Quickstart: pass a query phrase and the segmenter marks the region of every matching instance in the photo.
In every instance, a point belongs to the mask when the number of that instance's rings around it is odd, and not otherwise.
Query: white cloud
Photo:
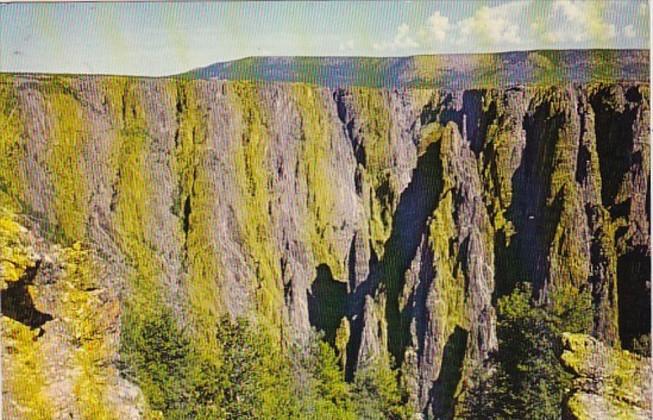
[[[560,42],[564,39],[565,35],[562,31],[548,31],[543,34],[542,37],[544,41],[551,44]]]
[[[432,35],[435,40],[439,41],[443,41],[446,37],[447,33],[450,29],[451,25],[447,16],[443,16],[440,12],[441,11],[437,11],[429,17],[427,22],[428,32]]]
[[[558,36],[555,42],[566,41],[570,41],[581,42],[591,40],[606,41],[616,37],[616,28],[614,24],[606,22],[602,15],[603,4],[599,3],[586,1],[556,0],[553,4],[552,10],[554,14],[558,14],[562,21],[555,21],[559,27],[568,28],[563,31],[558,31]],[[544,34],[544,41],[551,39],[551,32]]]
[[[340,51],[351,51],[355,48],[355,44],[353,39],[349,39],[349,40],[340,43],[339,48]]]
[[[410,28],[408,24],[402,23],[397,29],[395,37],[391,41],[387,42],[387,41],[382,42],[373,44],[373,48],[378,51],[394,51],[413,48],[419,47],[419,43],[410,35]]]
[[[631,24],[630,24],[624,27],[624,35],[628,38],[634,38],[637,34],[635,29],[633,25]]]
[[[569,48],[596,45],[604,46],[627,39],[637,38],[641,36],[641,29],[638,25],[639,19],[628,26],[617,26],[619,19],[615,19],[615,12],[620,10],[615,1],[610,2],[602,0],[552,0],[545,2],[538,0],[517,0],[498,4],[480,5],[466,9],[470,12],[458,19],[453,19],[445,7],[434,11],[428,17],[420,22],[405,22],[397,27],[395,33],[372,44],[374,50],[380,52],[403,52],[412,53],[427,50],[431,47],[449,49],[457,48],[462,51],[475,50],[503,50],[553,46]],[[641,2],[641,6],[633,8],[634,14],[648,12],[648,6]],[[348,51],[346,44],[341,44],[340,51]]]
[[[484,6],[479,9],[471,16],[460,21],[457,25],[460,29],[460,33],[461,37],[458,42],[471,38],[472,41],[477,43],[494,45],[519,44],[522,42],[518,25],[515,16],[521,13],[522,9],[528,4],[519,0],[514,2],[508,3],[493,7]]]

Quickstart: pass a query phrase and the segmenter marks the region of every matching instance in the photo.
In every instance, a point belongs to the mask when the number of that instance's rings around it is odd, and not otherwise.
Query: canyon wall
[[[79,308],[88,317],[101,317],[110,324],[102,328],[107,345],[99,375],[116,389],[114,400],[137,407],[123,415],[139,416],[140,393],[111,370],[119,364],[120,318],[139,307],[139,316],[153,316],[163,307],[200,340],[221,314],[254,318],[282,342],[307,341],[311,327],[320,330],[346,361],[346,377],[377,358],[389,356],[400,369],[417,410],[438,417],[451,416],[457,394],[472,365],[497,348],[495,302],[518,282],[532,282],[539,302],[561,287],[590,291],[594,313],[594,336],[609,344],[629,348],[635,339],[650,332],[649,83],[628,82],[569,84],[459,90],[427,88],[394,89],[321,87],[296,83],[255,83],[238,81],[1,75],[0,80],[0,203],[5,211],[21,215],[33,230],[31,239],[22,239],[32,260],[2,288],[34,271],[25,293],[49,319],[35,326],[17,315],[12,318],[7,298],[3,300],[3,320],[38,333],[35,359],[47,357],[46,349],[58,341],[80,349],[87,341],[74,340],[64,301],[36,298],[54,287],[43,270],[88,248],[96,256],[103,275],[91,275],[93,286],[72,286],[101,303]],[[84,365],[70,360],[66,370],[52,370],[51,389]],[[20,351],[4,352],[3,364],[16,366]],[[44,248],[43,241],[60,244],[55,252]]]

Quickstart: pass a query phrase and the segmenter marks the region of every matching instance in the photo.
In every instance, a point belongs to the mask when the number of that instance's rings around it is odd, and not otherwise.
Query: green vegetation
[[[357,406],[356,411],[358,418],[365,419],[412,419],[413,410],[409,403],[409,397],[406,390],[397,379],[397,372],[389,368],[391,361],[383,357],[377,357],[369,365],[361,367],[356,373],[353,388],[354,395]]]
[[[201,339],[212,341],[209,332],[222,310],[221,293],[219,278],[220,270],[220,259],[213,241],[211,228],[216,222],[213,209],[214,194],[209,176],[204,164],[208,150],[205,119],[202,114],[193,83],[179,81],[171,87],[177,90],[170,94],[176,96],[177,121],[179,125],[176,135],[176,147],[172,162],[172,166],[178,177],[178,193],[175,211],[180,221],[179,231],[186,255],[185,262],[189,272],[188,285],[188,302],[194,330]]]
[[[83,114],[83,109],[75,96],[70,94],[68,85],[69,80],[65,78],[55,78],[42,90],[50,110],[48,114],[53,127],[48,163],[54,195],[53,206],[57,229],[54,236],[68,244],[86,237],[86,223],[88,208],[88,192],[83,180],[86,178],[82,152],[87,136],[85,122],[86,118]]]
[[[36,339],[38,332],[23,324],[6,317],[2,317],[2,329],[3,345],[12,348],[13,355],[12,363],[4,366],[4,375],[3,388],[11,392],[14,400],[20,408],[23,418],[31,420],[47,420],[53,418],[54,408],[51,400],[47,395],[47,389],[44,365],[45,359],[41,345]]]
[[[352,92],[355,107],[361,123],[360,133],[361,143],[357,152],[358,160],[363,169],[365,183],[370,189],[369,193],[370,201],[368,209],[369,215],[371,246],[380,260],[384,253],[384,244],[390,238],[392,227],[392,218],[399,199],[398,181],[390,169],[392,165],[390,149],[392,140],[392,120],[389,109],[387,93],[379,90],[364,88],[355,88]]]
[[[227,316],[220,318],[214,329],[219,355],[218,361],[207,358],[205,353],[196,350],[185,331],[179,330],[171,312],[165,311],[157,317],[146,319],[144,324],[136,326],[130,324],[140,321],[132,318],[126,320],[121,349],[128,374],[140,385],[154,414],[172,419],[199,418],[223,418],[227,419],[256,418],[279,419],[283,418],[372,419],[408,419],[410,412],[404,402],[406,398],[397,385],[396,373],[388,368],[386,363],[375,363],[361,370],[352,384],[346,382],[336,352],[315,333],[307,347],[294,345],[285,351],[280,351],[269,335],[243,319],[233,321]]]
[[[308,85],[297,84],[292,86],[294,99],[297,103],[297,109],[302,119],[302,152],[299,158],[300,174],[306,181],[309,218],[306,224],[307,234],[318,264],[327,264],[333,271],[335,279],[344,280],[346,276],[345,258],[336,254],[334,247],[334,232],[336,228],[332,221],[332,215],[335,198],[331,179],[328,174],[329,160],[332,154],[330,141],[333,134],[330,122],[324,112],[326,106],[320,94],[320,90]]]
[[[166,418],[177,419],[193,417],[200,418],[209,418],[225,413],[220,410],[223,397],[221,386],[228,378],[228,373],[192,349],[188,336],[183,335],[176,325],[176,321],[169,311],[164,311],[156,316],[138,319],[133,313],[128,313],[123,321],[123,333],[121,337],[121,354],[127,366],[126,372],[132,376],[140,386],[147,399],[150,409]]]
[[[571,375],[565,371],[558,360],[562,352],[561,343],[561,332],[588,333],[592,325],[591,299],[588,292],[569,288],[561,289],[552,294],[549,306],[534,306],[530,284],[519,284],[512,293],[499,299],[497,333],[499,340],[499,349],[484,365],[477,368],[471,378],[472,385],[467,391],[461,404],[460,413],[463,418],[476,419],[496,418],[500,419],[521,418],[555,419],[560,418],[563,399],[571,384]]]
[[[401,388],[397,379],[397,371],[390,369],[391,361],[386,357],[379,356],[358,370],[353,381],[349,383],[344,380],[344,373],[337,355],[333,348],[323,340],[322,335],[314,334],[307,348],[302,349],[298,347],[290,350],[290,359],[293,364],[296,387],[306,383],[305,391],[300,391],[299,397],[301,410],[299,418],[354,419],[411,419],[412,410],[408,403],[408,397],[405,389]]]
[[[256,272],[251,284],[256,284],[257,298],[257,312],[261,315],[261,319],[273,326],[281,325],[282,289],[278,252],[271,229],[270,211],[271,201],[269,196],[268,173],[268,144],[269,136],[266,116],[260,106],[260,100],[256,85],[246,82],[235,82],[228,85],[228,94],[242,119],[243,130],[236,139],[236,144],[232,152],[235,160],[235,179],[239,184],[243,202],[238,212],[240,227],[246,249],[250,254]]]
[[[23,185],[25,181],[21,168],[24,158],[24,150],[21,139],[23,129],[22,122],[13,84],[13,78],[6,75],[0,75],[0,206],[6,207],[16,212],[21,210],[17,204],[22,202],[22,196],[24,189]]]

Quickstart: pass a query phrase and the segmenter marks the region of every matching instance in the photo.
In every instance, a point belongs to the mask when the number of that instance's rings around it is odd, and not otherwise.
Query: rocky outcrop
[[[104,265],[78,242],[67,248],[54,245],[25,227],[17,216],[2,209],[0,213],[0,248],[3,252],[0,267],[2,310],[3,418],[105,418],[128,419],[142,418],[146,407],[139,388],[119,375],[116,362],[120,329],[119,317],[120,309],[117,290],[109,288],[110,267]],[[31,224],[29,220],[22,219],[23,223]]]
[[[565,418],[574,419],[606,419],[610,418],[637,419],[649,419],[653,407],[651,399],[653,372],[649,359],[643,358],[629,352],[613,349],[593,338],[586,335],[565,333],[563,337],[564,350],[561,357],[562,364],[575,376],[574,384],[566,403]]]
[[[430,88],[332,88],[290,83],[254,83],[238,81],[3,75],[0,80],[0,205],[34,218],[33,228],[77,253],[91,248],[112,275],[95,276],[94,285],[79,292],[98,303],[95,310],[112,312],[110,320],[137,310],[149,314],[166,308],[198,340],[205,340],[212,323],[223,313],[256,317],[284,340],[307,340],[311,326],[320,329],[339,350],[349,376],[376,357],[390,355],[403,372],[417,410],[433,417],[451,417],[462,378],[497,345],[493,302],[520,281],[532,281],[538,299],[545,301],[551,290],[562,285],[591,290],[594,308],[594,335],[607,343],[630,345],[631,340],[650,331],[648,293],[650,272],[648,238],[649,84],[636,82],[544,85],[462,90]],[[34,303],[35,309],[54,318],[43,323],[45,331],[64,317],[59,306]],[[118,340],[118,331],[103,325],[107,340]],[[65,280],[53,280],[53,288],[65,287]],[[107,354],[115,368],[115,346]],[[43,295],[59,303],[56,291]]]

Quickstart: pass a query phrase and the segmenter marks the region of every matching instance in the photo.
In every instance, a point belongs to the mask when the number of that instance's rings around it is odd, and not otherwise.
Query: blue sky
[[[151,3],[76,3],[0,4],[0,71],[127,74],[156,76],[177,73],[215,62],[257,55],[334,55],[399,56],[419,54],[485,52],[554,48],[649,48],[649,14],[647,1],[619,1],[532,0],[518,1],[437,1],[367,2],[305,2]]]

